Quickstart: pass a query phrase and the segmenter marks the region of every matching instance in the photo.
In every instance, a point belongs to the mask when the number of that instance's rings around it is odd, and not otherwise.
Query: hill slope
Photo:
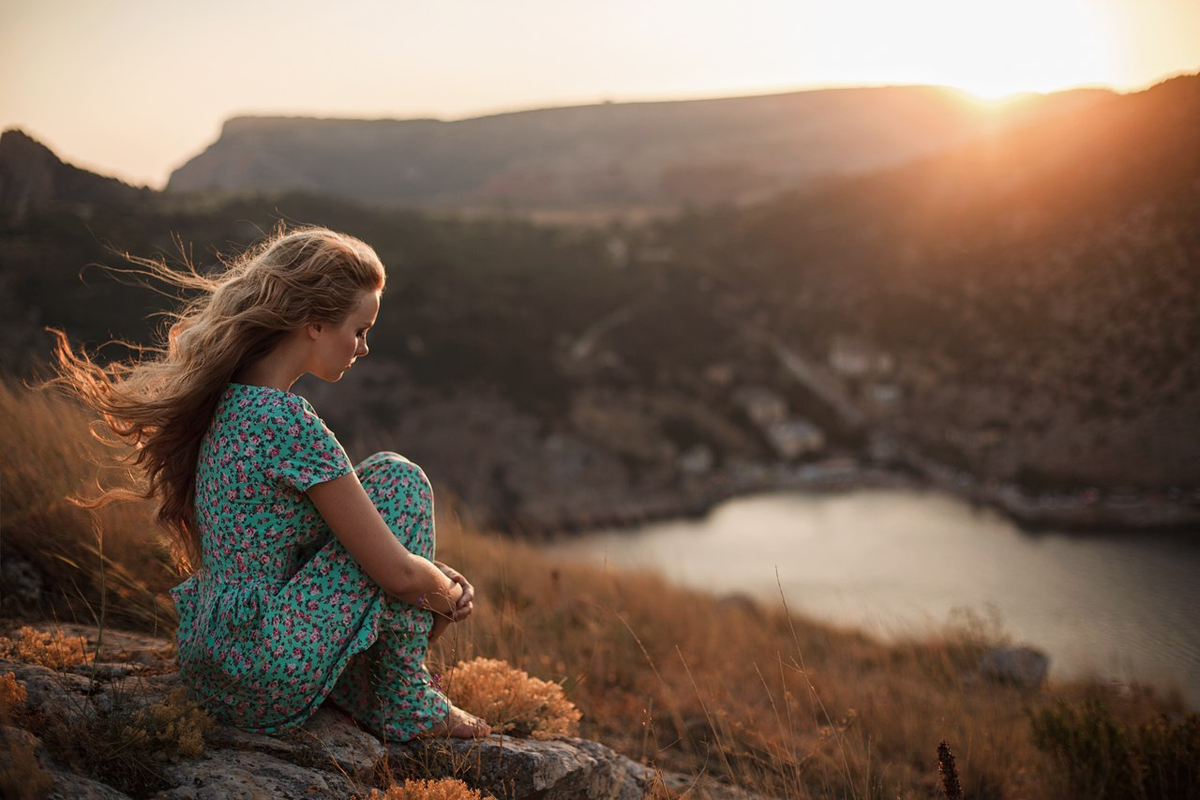
[[[47,208],[53,204],[64,202],[76,204],[133,202],[150,194],[149,190],[132,187],[114,178],[100,176],[62,162],[51,150],[19,130],[11,129],[0,134],[0,216],[23,216],[31,210]]]
[[[1098,101],[1108,93],[1080,91],[1027,99],[1001,114],[992,114],[954,91],[932,87],[891,87],[810,91],[768,96],[673,102],[617,103],[526,111],[457,121],[239,118],[227,122],[217,142],[177,170],[169,180],[169,191],[300,189],[366,200],[427,204],[531,207],[660,205],[734,200],[803,184],[815,176],[868,171],[932,153],[996,127],[1020,123]]]
[[[987,476],[1045,485],[1197,485],[1200,481],[1200,360],[1200,133],[1200,76],[1190,76],[1001,135],[904,167],[716,220],[685,220],[664,235],[692,266],[721,283],[737,313],[764,316],[764,324],[801,350],[824,359],[838,335],[855,337],[863,348],[885,354],[894,368],[862,376],[862,397],[878,382],[900,390],[903,400],[880,412],[885,428],[925,450]]]

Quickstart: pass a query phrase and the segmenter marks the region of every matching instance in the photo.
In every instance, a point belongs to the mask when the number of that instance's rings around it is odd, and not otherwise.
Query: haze
[[[965,3],[960,0],[748,0],[696,3],[685,0],[582,2],[575,0],[449,0],[423,4],[378,0],[332,3],[310,0],[183,3],[142,0],[0,0],[0,127],[20,127],[78,165],[140,184],[162,187],[171,170],[215,140],[224,119],[240,114],[459,119],[507,110],[601,102],[756,94],[831,86],[924,83],[955,86],[989,99],[1020,91],[1049,91],[1081,85],[1140,88],[1173,74],[1200,70],[1200,4],[1190,0],[1015,0]]]

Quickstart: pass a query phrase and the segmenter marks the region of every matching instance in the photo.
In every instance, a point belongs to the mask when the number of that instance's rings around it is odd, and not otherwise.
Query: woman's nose
[[[359,340],[358,346],[356,350],[356,357],[360,358],[366,356],[369,352],[369,348],[366,343],[365,339]]]

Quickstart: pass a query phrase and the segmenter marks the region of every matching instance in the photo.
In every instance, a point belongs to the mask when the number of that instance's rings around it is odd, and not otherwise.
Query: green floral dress
[[[434,554],[433,500],[430,485],[419,467],[393,453],[377,453],[355,467],[331,432],[302,397],[270,387],[231,384],[221,397],[200,449],[194,510],[202,547],[202,568],[172,591],[179,615],[178,652],[181,674],[216,716],[245,729],[270,733],[300,725],[328,699],[386,740],[405,741],[445,719],[450,704],[434,686],[424,665],[432,614],[388,595],[372,580],[332,534],[305,492],[311,487],[355,471],[389,527],[409,551],[431,560]]]

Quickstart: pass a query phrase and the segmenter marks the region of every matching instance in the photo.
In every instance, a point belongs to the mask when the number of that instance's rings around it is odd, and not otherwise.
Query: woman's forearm
[[[444,616],[453,617],[459,599],[463,592],[463,587],[445,575],[434,563],[414,554],[409,554],[407,573],[391,593],[400,599]]]

